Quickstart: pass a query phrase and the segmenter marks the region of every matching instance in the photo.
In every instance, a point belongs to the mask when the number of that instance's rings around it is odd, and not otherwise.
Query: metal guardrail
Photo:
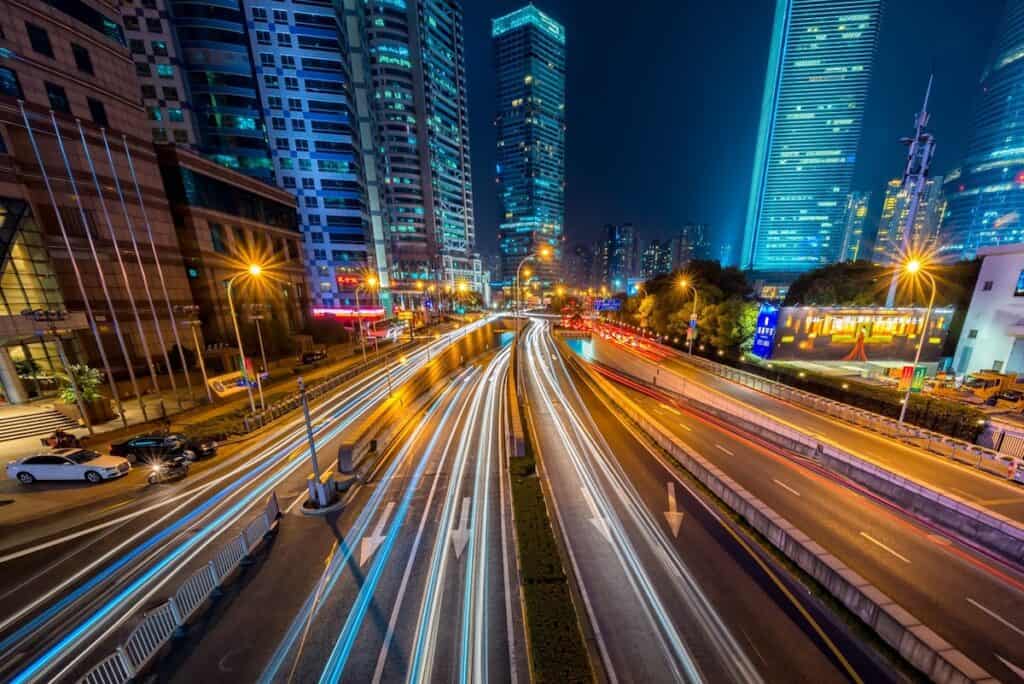
[[[837,401],[829,399],[744,371],[696,356],[684,356],[685,361],[702,368],[718,376],[785,401],[789,401],[828,415],[839,418],[849,423],[918,447],[940,456],[951,459],[994,474],[1009,480],[1024,483],[1024,460],[975,444],[954,438]]]
[[[116,650],[94,666],[78,680],[78,684],[123,684],[131,680],[146,668],[162,648],[195,614],[219,588],[225,580],[260,543],[271,530],[280,514],[276,493],[273,493],[262,513],[245,527],[242,533],[231,540],[211,561],[188,578],[167,601],[145,615],[123,643]]]
[[[243,418],[243,428],[245,433],[259,429],[288,413],[297,409],[301,406],[301,397],[299,392],[295,392],[260,411]],[[365,371],[374,361],[369,364],[356,366],[320,382],[306,386],[306,396],[310,401],[337,388]],[[407,341],[387,351],[387,355],[398,354],[416,345],[416,341]],[[378,360],[387,356],[380,354],[373,359]]]

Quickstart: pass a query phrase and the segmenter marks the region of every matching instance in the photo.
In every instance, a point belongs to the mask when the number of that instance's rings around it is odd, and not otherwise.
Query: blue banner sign
[[[772,356],[777,328],[779,312],[778,308],[764,303],[760,308],[753,340],[752,353],[763,359],[768,359]]]
[[[616,298],[610,298],[608,299],[595,299],[593,305],[594,310],[599,311],[619,311],[621,307],[621,300]]]

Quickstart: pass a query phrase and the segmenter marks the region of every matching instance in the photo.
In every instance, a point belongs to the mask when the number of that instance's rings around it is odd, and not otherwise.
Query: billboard
[[[607,299],[595,299],[593,302],[593,307],[595,311],[619,311],[621,307],[622,301],[616,298],[609,298]]]
[[[926,330],[922,330],[926,313],[923,307],[890,308],[880,307],[808,307],[783,307],[777,311],[770,357],[779,360],[799,360],[845,362],[872,362],[913,361],[920,335],[925,335],[920,362],[931,363],[940,361],[955,309],[951,307],[933,308]],[[762,345],[768,344],[768,334],[762,336]],[[758,330],[764,317],[759,314]],[[759,337],[755,331],[755,349]],[[768,358],[755,351],[758,356]]]
[[[766,360],[771,358],[774,346],[780,309],[772,305],[762,304],[759,311],[753,340],[752,353],[757,356]]]

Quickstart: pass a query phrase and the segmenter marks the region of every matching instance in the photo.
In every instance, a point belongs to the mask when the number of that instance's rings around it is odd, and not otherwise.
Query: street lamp
[[[230,313],[236,337],[238,348],[240,364],[240,370],[242,374],[246,379],[246,385],[250,406],[251,412],[255,413],[255,402],[251,386],[247,378],[245,357],[243,345],[232,295],[232,288],[235,281],[240,277],[247,276],[257,278],[261,276],[263,270],[261,266],[255,263],[249,265],[247,269],[231,277],[227,283],[227,295]]]
[[[520,301],[520,295],[521,271],[524,265],[529,261],[536,261],[538,258],[545,259],[552,255],[552,249],[547,245],[541,245],[535,254],[529,254],[523,257],[517,266],[514,284],[513,301],[514,314],[516,319],[515,340],[516,350],[518,354],[521,325],[519,313]],[[517,358],[516,365],[516,373],[515,382],[517,390],[521,384],[519,381],[520,369],[521,365]]]
[[[928,279],[931,289],[928,306],[922,327],[918,332],[919,337],[913,365],[914,372],[919,362],[936,296],[937,289],[934,277],[926,270],[921,260],[917,258],[911,258],[903,267],[904,272],[912,278],[920,274]],[[913,383],[913,375],[907,387],[901,409],[899,419],[900,424],[904,421]]]
[[[684,290],[692,289],[694,297],[693,304],[688,331],[688,353],[692,356],[694,338],[696,337],[697,331],[698,291],[695,285],[691,284],[687,278],[681,278],[678,285]]]

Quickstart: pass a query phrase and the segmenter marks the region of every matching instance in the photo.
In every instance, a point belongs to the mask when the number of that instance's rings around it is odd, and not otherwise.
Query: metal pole
[[[240,364],[240,372],[245,380],[250,406],[251,412],[255,414],[255,402],[251,385],[248,379],[245,360],[244,349],[233,302],[232,291],[234,280],[243,274],[238,274],[228,280],[227,289],[227,295],[230,314],[236,336],[239,354]]]
[[[261,356],[261,360],[264,372],[268,372],[267,360],[266,359],[264,344],[261,332],[260,322],[262,319],[262,315],[258,316],[254,316],[253,319],[256,323],[256,327]]]
[[[96,273],[99,277],[99,287],[103,294],[103,298],[111,312],[111,322],[114,326],[114,336],[118,341],[118,345],[125,360],[125,365],[128,369],[128,375],[131,379],[132,387],[141,402],[141,394],[138,390],[138,384],[135,380],[135,375],[124,337],[121,333],[121,324],[118,319],[118,313],[114,306],[114,301],[111,297],[111,292],[106,285],[106,276],[103,272],[103,266],[99,261],[99,256],[96,252],[96,245],[92,241],[92,230],[89,225],[89,219],[82,204],[82,197],[78,192],[78,184],[75,180],[75,174],[72,170],[70,161],[61,136],[56,116],[50,109],[50,121],[53,125],[53,134],[57,141],[57,148],[68,172],[68,178],[82,222],[82,230],[85,234],[85,239],[89,246],[89,252],[92,256],[92,260],[96,265]],[[111,375],[111,390],[114,394],[114,400],[118,405],[118,412],[121,416],[121,423],[124,427],[128,427],[128,419],[125,415],[124,405],[121,401],[121,393],[117,391],[117,386],[114,381],[115,376]]]
[[[915,355],[913,367],[915,371],[920,359],[924,341],[927,334],[928,326],[936,295],[936,284],[933,276],[927,273],[923,274],[929,279],[931,287],[931,292],[929,302],[922,328],[919,332],[919,339]],[[912,383],[912,375],[911,382],[908,386],[906,391],[899,418],[899,423],[903,422],[910,399]]]
[[[299,376],[297,381],[302,405],[308,441],[310,450],[312,470],[317,483],[321,482],[321,475],[317,457],[314,435],[310,415],[303,377]]]
[[[359,331],[359,339],[362,352],[363,364],[366,365],[367,363],[365,344],[363,333],[363,324],[360,311],[359,292],[361,285],[355,289],[356,311],[356,319]]]
[[[213,396],[210,388],[204,361],[203,352],[200,348],[200,345],[198,337],[197,328],[201,323],[198,321],[188,321],[189,325],[191,329],[196,353],[209,403],[213,404]]]
[[[190,400],[195,401],[181,343],[178,333],[172,305],[167,288],[161,264],[156,247],[154,237],[141,193],[126,136],[122,134],[122,139],[129,168],[145,226],[167,310],[170,318],[171,328],[179,353],[179,359],[182,366],[188,388]],[[171,367],[167,348],[163,338],[162,330],[157,325],[157,332],[167,367],[171,385],[176,397],[179,409],[182,408],[182,400],[178,394],[173,372]]]
[[[112,246],[120,271],[122,280],[140,339],[144,340],[144,334],[133,294],[133,288],[129,280],[121,254],[116,235],[107,207],[83,129],[80,120],[76,120],[82,145],[106,224],[110,235]],[[142,392],[140,392],[131,360],[127,357],[127,351],[119,332],[119,338],[127,364],[132,386],[137,398],[144,421],[149,421]],[[157,386],[155,373],[151,377],[155,388]]]
[[[694,301],[691,317],[691,321],[693,321],[693,325],[691,327],[691,333],[689,337],[688,347],[689,347],[688,353],[692,356],[693,344],[697,333],[697,329],[695,324],[697,319],[698,301],[698,293],[696,287],[693,285]]]
[[[105,129],[101,129],[102,136],[115,189],[119,199],[138,267],[141,281],[152,315],[154,327],[158,334],[160,329],[157,312],[152,296],[146,271],[142,262],[141,253],[136,237],[133,224],[131,220],[120,184],[119,178],[106,135]],[[155,390],[158,393],[162,415],[166,415],[166,410],[157,379],[157,375],[147,337],[143,335],[141,339],[146,360]],[[158,341],[163,344],[162,336]]]
[[[79,389],[72,370],[69,363],[58,331],[55,328],[53,331],[59,357],[71,384],[80,413],[85,423],[90,436],[94,434],[93,426],[86,410],[83,398]]]
[[[19,100],[19,106],[29,137],[30,142],[37,160],[51,204],[54,210],[59,229],[72,266],[78,288],[81,295],[86,313],[112,392],[116,397],[116,385],[114,384],[108,361],[96,320],[69,238],[47,173],[43,164],[42,158],[22,100]]]

